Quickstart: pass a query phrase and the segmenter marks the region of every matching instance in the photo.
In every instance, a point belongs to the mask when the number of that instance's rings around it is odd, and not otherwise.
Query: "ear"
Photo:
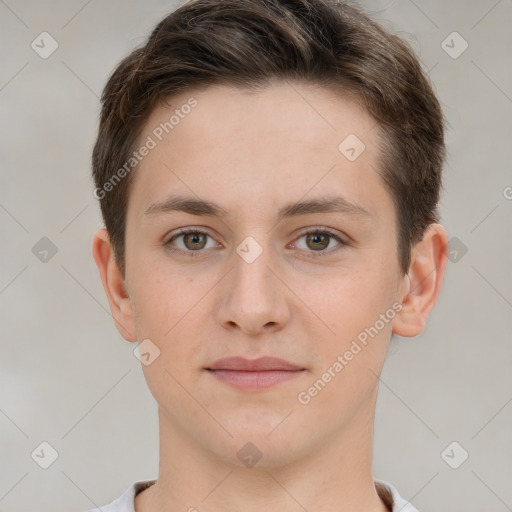
[[[401,300],[403,308],[395,318],[393,322],[393,333],[403,337],[413,337],[418,335],[424,330],[428,316],[433,308],[442,288],[444,273],[448,257],[448,238],[445,229],[439,224],[430,224],[425,230],[421,241],[416,244],[412,250],[410,267],[402,285],[401,294]]]
[[[122,336],[128,341],[137,341],[136,332],[132,306],[130,298],[126,290],[125,281],[115,259],[113,250],[111,246],[109,234],[106,229],[101,228],[94,234],[92,244],[92,253],[98,267],[103,285],[110,305],[110,309],[116,326]]]

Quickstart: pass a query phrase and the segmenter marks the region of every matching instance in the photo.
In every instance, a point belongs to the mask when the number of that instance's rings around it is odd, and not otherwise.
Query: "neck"
[[[195,512],[212,512],[221,510],[226,512],[293,511],[354,512],[384,512],[388,510],[377,494],[371,471],[374,403],[369,409],[359,411],[358,415],[342,433],[334,433],[305,455],[284,461],[268,460],[263,457],[257,464],[249,468],[236,465],[229,459],[221,460],[196,442],[185,432],[173,426],[166,415],[159,411],[160,440],[160,455],[159,474],[157,482],[135,498],[136,512],[184,511]]]

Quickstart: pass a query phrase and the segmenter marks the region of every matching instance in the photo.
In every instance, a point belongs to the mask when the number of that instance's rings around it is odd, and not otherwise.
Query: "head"
[[[332,0],[190,0],[156,25],[146,44],[125,58],[111,76],[103,92],[99,132],[93,154],[93,175],[105,225],[94,237],[93,251],[118,329],[127,341],[148,340],[160,356],[144,369],[146,379],[169,425],[222,457],[255,438],[279,463],[291,443],[304,453],[358,421],[365,423],[374,406],[378,379],[391,335],[414,336],[420,333],[439,293],[446,261],[446,235],[437,218],[444,152],[443,119],[439,103],[413,52],[404,41],[386,32],[358,9]],[[240,391],[214,379],[207,369],[216,359],[234,355],[252,358],[270,354],[296,363],[303,371],[300,376],[263,391]],[[192,421],[201,413],[184,388],[208,408],[224,427]],[[270,437],[266,436],[294,406],[300,411]]]

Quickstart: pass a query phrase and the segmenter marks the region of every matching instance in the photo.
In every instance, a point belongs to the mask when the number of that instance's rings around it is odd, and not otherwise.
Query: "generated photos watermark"
[[[191,111],[198,103],[196,99],[192,97],[185,103],[175,110],[173,114],[169,117],[169,120],[161,123],[152,130],[152,135],[148,135],[146,139],[138,149],[133,151],[131,155],[121,167],[100,187],[95,188],[93,192],[94,197],[100,200],[104,198],[108,192],[112,191],[120,181],[128,175],[149,153],[153,149],[164,139],[165,135],[169,134]]]
[[[371,326],[366,328],[357,335],[356,339],[352,340],[350,346],[342,355],[338,355],[336,359],[318,379],[306,390],[299,392],[297,396],[298,401],[303,405],[309,404],[314,397],[318,395],[332,379],[336,377],[354,358],[358,354],[368,345],[369,337],[372,339],[379,334],[386,325],[395,318],[396,314],[403,309],[403,305],[396,301],[385,313],[381,313],[378,320]]]

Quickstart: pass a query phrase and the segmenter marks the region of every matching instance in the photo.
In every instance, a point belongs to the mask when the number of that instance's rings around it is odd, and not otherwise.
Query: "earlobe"
[[[92,253],[98,267],[103,286],[109,302],[111,312],[116,326],[123,338],[129,341],[137,341],[132,304],[126,289],[125,282],[114,256],[110,241],[109,235],[106,229],[101,228],[94,234],[92,244]]]
[[[403,337],[413,337],[418,335],[424,330],[428,316],[432,310],[441,291],[448,254],[448,238],[444,227],[439,224],[431,224],[425,230],[422,240],[415,245],[412,251],[410,268],[408,273],[404,278],[404,282],[402,294],[402,309],[393,322],[393,333]]]

